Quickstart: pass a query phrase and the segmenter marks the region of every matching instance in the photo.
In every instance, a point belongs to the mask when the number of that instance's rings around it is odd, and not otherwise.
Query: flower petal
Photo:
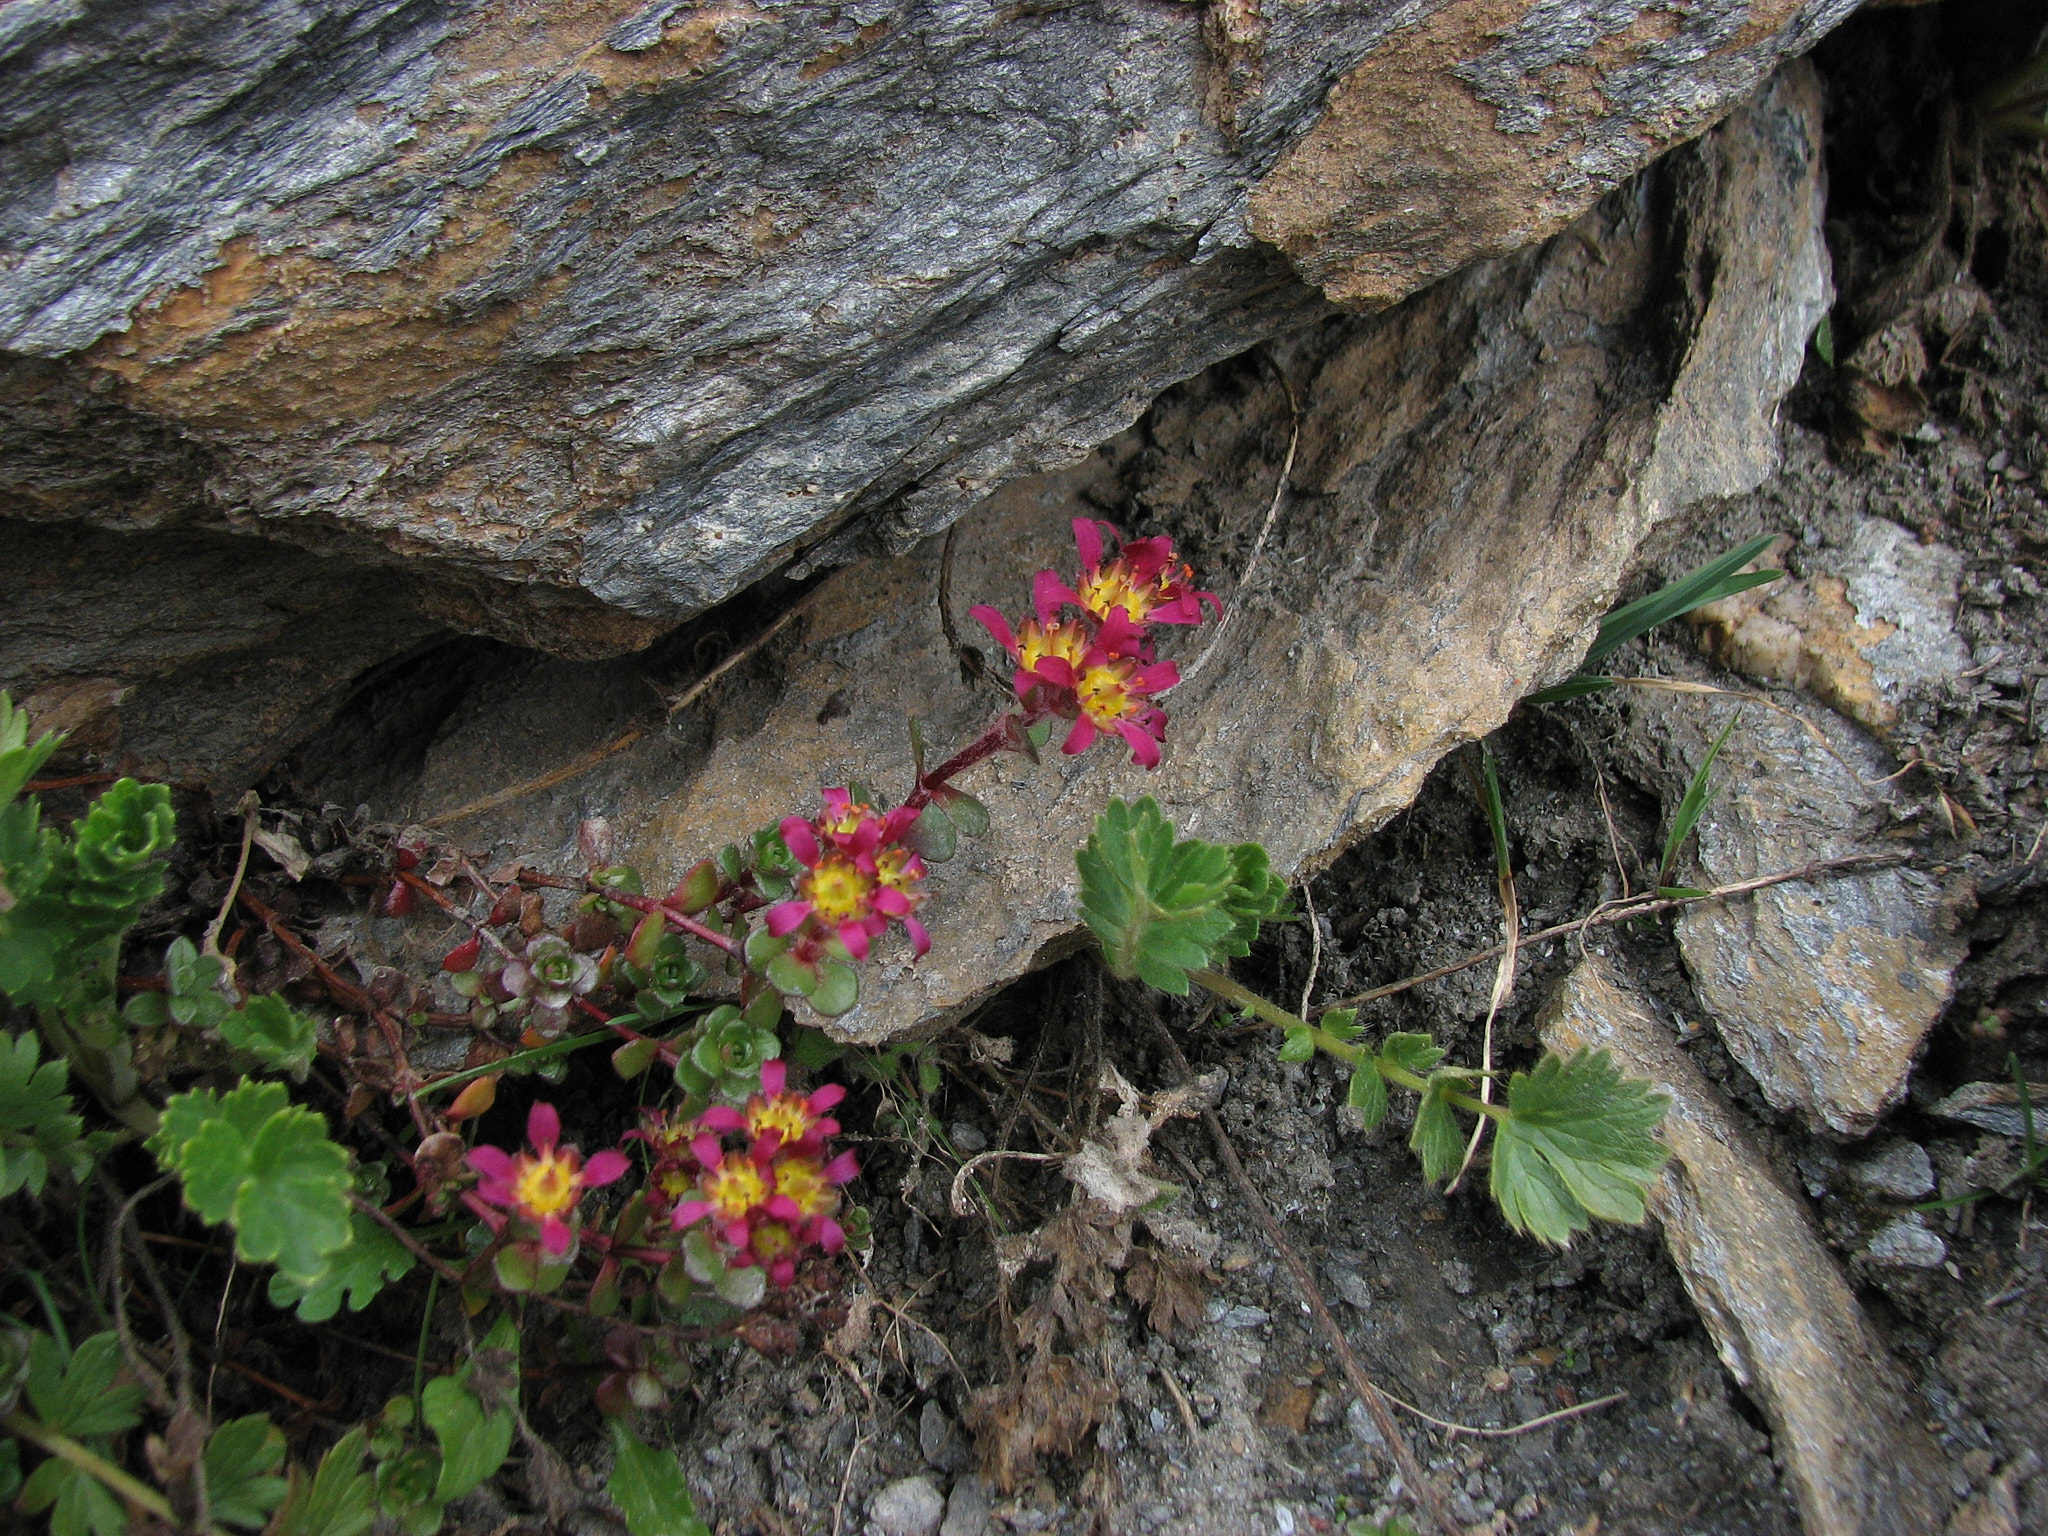
[[[537,1101],[530,1110],[527,1125],[527,1139],[538,1151],[552,1148],[560,1139],[561,1129],[559,1115],[551,1104]]]
[[[1094,742],[1097,732],[1096,725],[1084,714],[1076,719],[1062,746],[1062,753],[1073,755],[1085,752]]]
[[[719,1167],[724,1159],[723,1147],[716,1137],[709,1135],[700,1135],[691,1142],[690,1150],[700,1166],[708,1170]]]
[[[816,1225],[816,1240],[827,1254],[837,1254],[844,1249],[846,1242],[844,1231],[836,1221],[830,1218],[821,1218]]]
[[[1134,722],[1128,721],[1118,721],[1115,728],[1131,748],[1134,760],[1141,766],[1149,770],[1155,768],[1161,760],[1160,744],[1150,733]]]
[[[723,1234],[727,1243],[736,1249],[745,1250],[749,1245],[751,1238],[750,1226],[747,1220],[742,1219],[726,1224]]]
[[[796,930],[812,912],[809,900],[798,899],[781,903],[769,909],[765,919],[767,931],[774,937],[783,937]]]
[[[807,867],[815,866],[820,856],[820,851],[811,823],[804,818],[792,815],[784,818],[779,825],[779,831],[792,856]]]
[[[726,1105],[713,1105],[703,1111],[697,1118],[697,1123],[701,1130],[721,1135],[743,1131],[746,1124],[745,1118],[738,1110]]]
[[[1076,518],[1071,521],[1080,560],[1085,569],[1092,570],[1099,568],[1102,562],[1104,546],[1102,534],[1105,530],[1114,535],[1115,531],[1110,525],[1088,519]]]
[[[779,1289],[788,1289],[793,1283],[795,1272],[794,1260],[786,1257],[774,1263],[770,1271],[770,1280]]]
[[[1048,656],[1040,659],[1034,668],[1037,679],[1065,689],[1073,689],[1077,685],[1078,677],[1072,664],[1064,658]]]
[[[1041,626],[1050,627],[1057,622],[1060,607],[1066,603],[1078,608],[1082,606],[1080,599],[1050,568],[1035,572],[1033,579],[1033,600],[1035,612]]]
[[[709,1214],[712,1208],[709,1202],[699,1199],[681,1202],[676,1208],[671,1221],[672,1227],[678,1230],[694,1224]]]
[[[762,1208],[766,1214],[779,1221],[794,1224],[802,1219],[802,1209],[792,1197],[784,1194],[777,1194],[769,1199]]]
[[[571,1228],[558,1216],[548,1216],[542,1224],[542,1245],[547,1252],[558,1258],[567,1253],[571,1247],[573,1236]]]
[[[1020,646],[1010,625],[1000,611],[989,605],[978,605],[970,609],[970,616],[979,622],[1000,645],[1014,656],[1020,654]]]
[[[585,1188],[604,1187],[624,1175],[630,1165],[624,1154],[613,1150],[605,1150],[592,1155],[582,1170],[581,1182]]]
[[[913,916],[907,915],[901,920],[906,932],[912,941],[915,955],[921,957],[928,953],[931,946],[930,934],[926,927]]]
[[[481,1145],[469,1150],[467,1161],[470,1167],[487,1178],[500,1181],[509,1179],[513,1169],[513,1157],[495,1146]]]
[[[1140,691],[1151,693],[1163,692],[1177,685],[1181,679],[1177,664],[1171,661],[1163,661],[1140,670],[1135,680]]]
[[[870,949],[869,938],[864,925],[856,920],[840,924],[838,931],[839,937],[855,961],[863,961],[867,959]]]
[[[761,1091],[764,1095],[771,1098],[781,1094],[786,1087],[787,1073],[787,1064],[781,1058],[770,1058],[762,1063],[760,1074]]]
[[[900,805],[888,813],[882,824],[880,841],[884,843],[896,843],[909,833],[921,816],[922,810]]]
[[[847,1090],[842,1083],[827,1083],[812,1092],[807,1099],[808,1107],[813,1114],[821,1114],[833,1108],[846,1097]]]
[[[913,910],[914,904],[903,892],[892,887],[883,886],[876,889],[869,898],[874,909],[890,916],[901,917]]]
[[[857,1176],[859,1171],[858,1163],[855,1153],[850,1150],[842,1153],[823,1166],[822,1175],[827,1181],[835,1185],[845,1184]]]

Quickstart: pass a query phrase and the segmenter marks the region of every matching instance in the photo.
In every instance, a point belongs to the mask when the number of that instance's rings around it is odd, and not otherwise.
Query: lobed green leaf
[[[85,1339],[69,1354],[49,1335],[38,1332],[31,1336],[24,1392],[39,1419],[50,1429],[73,1438],[119,1433],[140,1423],[138,1411],[144,1395],[139,1385],[117,1383],[124,1364],[117,1335],[109,1330]]]
[[[218,1099],[209,1089],[172,1097],[149,1144],[162,1164],[182,1177],[187,1202],[208,1221],[233,1223],[238,1257],[251,1262],[273,1262],[291,1279],[311,1286],[325,1274],[330,1256],[348,1246],[352,1233],[348,1153],[326,1137],[326,1121],[317,1113],[291,1104],[282,1084],[248,1082]]]
[[[230,1421],[214,1431],[203,1455],[209,1513],[218,1522],[259,1530],[290,1491],[286,1479],[275,1474],[285,1458],[285,1438],[265,1414],[257,1413]]]
[[[1230,848],[1196,839],[1174,841],[1174,829],[1149,795],[1133,805],[1113,798],[1098,818],[1094,832],[1076,857],[1081,879],[1081,917],[1096,935],[1110,969],[1119,976],[1136,977],[1174,995],[1187,995],[1190,970],[1206,967],[1239,925],[1239,915],[1226,903],[1233,890],[1236,867]],[[1248,892],[1243,899],[1248,907],[1263,898]]]
[[[360,1311],[391,1281],[402,1278],[415,1267],[416,1257],[379,1223],[351,1209],[351,1242],[330,1257],[326,1270],[311,1282],[301,1282],[281,1272],[272,1274],[268,1288],[269,1303],[280,1308],[295,1305],[301,1321],[312,1323],[327,1321],[339,1312],[345,1295],[349,1310]]]
[[[67,1088],[68,1066],[61,1058],[39,1063],[40,1043],[32,1033],[11,1037],[0,1035],[0,1198],[25,1188],[31,1196],[40,1196],[53,1166],[80,1176],[90,1165],[91,1155],[80,1116],[72,1112]]]
[[[362,1469],[368,1433],[360,1425],[342,1436],[324,1457],[313,1479],[296,1487],[279,1513],[273,1528],[274,1536],[361,1536],[372,1524],[376,1515],[374,1479]]]
[[[614,1418],[609,1421],[615,1453],[614,1466],[606,1485],[606,1494],[618,1508],[632,1536],[710,1536],[710,1527],[697,1516],[680,1462],[673,1453],[656,1449],[641,1442],[621,1420]]]
[[[1646,1194],[1670,1153],[1653,1136],[1670,1102],[1644,1081],[1624,1078],[1606,1050],[1545,1055],[1532,1072],[1513,1074],[1505,1101],[1510,1116],[1496,1126],[1490,1186],[1509,1224],[1555,1246],[1563,1246],[1595,1218],[1634,1224],[1644,1219]]]

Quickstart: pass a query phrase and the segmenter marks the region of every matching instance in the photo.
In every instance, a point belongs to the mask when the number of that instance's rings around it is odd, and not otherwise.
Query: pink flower
[[[721,1134],[746,1133],[774,1154],[816,1155],[827,1140],[841,1129],[827,1113],[845,1097],[845,1088],[838,1084],[825,1084],[807,1096],[786,1091],[787,1066],[779,1057],[761,1064],[761,1092],[748,1098],[744,1111],[716,1104],[699,1116],[698,1124],[705,1130]]]
[[[585,1163],[576,1147],[557,1148],[561,1129],[558,1114],[550,1104],[536,1103],[530,1111],[526,1137],[533,1150],[512,1154],[491,1146],[479,1146],[468,1153],[468,1164],[480,1175],[477,1196],[540,1228],[542,1247],[557,1258],[569,1253],[576,1235],[569,1221],[585,1190],[609,1185],[627,1171],[628,1159],[615,1149],[596,1153]]]
[[[1048,660],[1040,666],[1044,676],[1071,692],[1072,726],[1061,750],[1073,755],[1089,749],[1099,732],[1114,731],[1130,746],[1135,761],[1148,770],[1158,766],[1167,715],[1153,703],[1153,696],[1174,686],[1180,677],[1173,661],[1144,664],[1139,658],[1117,655],[1099,646],[1091,646],[1078,668],[1062,660]]]
[[[1220,603],[1213,593],[1194,589],[1192,568],[1177,561],[1171,539],[1156,537],[1123,542],[1113,525],[1077,518],[1072,524],[1083,569],[1076,589],[1061,589],[1060,598],[1103,622],[1119,611],[1132,623],[1200,624],[1205,601],[1220,619]],[[1104,561],[1104,533],[1120,541],[1116,555]]]
[[[858,1162],[851,1151],[826,1160],[823,1144],[839,1127],[824,1114],[844,1097],[844,1088],[829,1084],[804,1097],[787,1091],[786,1065],[775,1059],[762,1066],[762,1092],[750,1098],[744,1112],[716,1105],[698,1118],[702,1130],[691,1151],[702,1171],[691,1197],[678,1203],[670,1220],[677,1231],[708,1219],[715,1238],[730,1250],[736,1266],[760,1265],[778,1288],[793,1283],[796,1260],[807,1247],[837,1254],[845,1245],[845,1235],[835,1218],[843,1201],[839,1188],[858,1175]],[[753,1137],[746,1151],[728,1151],[718,1137],[739,1131]]]
[[[769,909],[765,921],[769,934],[783,938],[810,924],[837,938],[854,960],[865,960],[873,940],[885,932],[891,919],[901,923],[920,957],[930,949],[929,933],[913,914],[923,899],[917,887],[927,873],[920,857],[897,841],[915,825],[919,812],[900,807],[883,817],[866,805],[853,802],[845,789],[824,790],[825,810],[813,822],[791,815],[779,825],[786,846],[805,870],[796,883],[796,897]]]

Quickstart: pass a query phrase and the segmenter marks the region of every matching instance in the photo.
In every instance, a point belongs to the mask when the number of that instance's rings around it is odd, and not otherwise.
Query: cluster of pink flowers
[[[1072,723],[1061,750],[1070,754],[1086,751],[1100,733],[1115,732],[1130,746],[1135,760],[1148,769],[1158,764],[1167,716],[1153,700],[1180,680],[1176,664],[1156,661],[1148,635],[1152,624],[1199,624],[1204,602],[1220,617],[1220,604],[1213,594],[1194,589],[1192,569],[1177,560],[1171,540],[1158,537],[1122,542],[1113,526],[1078,518],[1073,524],[1081,566],[1079,581],[1069,587],[1050,569],[1036,573],[1033,590],[1035,616],[1013,629],[1000,611],[983,604],[970,612],[1017,661],[1013,688],[1028,710],[1067,719]],[[1105,559],[1105,536],[1120,540],[1115,554]]]
[[[629,1160],[617,1150],[600,1151],[584,1161],[576,1147],[558,1147],[561,1133],[560,1117],[551,1105],[537,1102],[530,1111],[526,1132],[530,1148],[513,1155],[492,1146],[479,1146],[468,1152],[468,1164],[480,1175],[475,1194],[485,1203],[536,1229],[541,1249],[557,1260],[569,1255],[577,1242],[573,1218],[585,1190],[611,1184],[626,1172]]]
[[[731,1252],[730,1262],[738,1266],[759,1265],[778,1289],[792,1284],[797,1258],[809,1247],[836,1254],[845,1246],[845,1235],[836,1219],[841,1203],[840,1187],[855,1177],[859,1167],[851,1151],[827,1158],[827,1143],[840,1127],[827,1113],[844,1097],[844,1088],[829,1083],[806,1096],[786,1090],[786,1066],[778,1059],[761,1066],[761,1092],[750,1097],[742,1110],[715,1105],[697,1117],[686,1153],[695,1175],[688,1187],[680,1186],[682,1148],[670,1144],[668,1176],[658,1182],[679,1195],[669,1219],[677,1231],[709,1219],[714,1236]],[[729,1135],[746,1138],[746,1147],[729,1151],[724,1142]]]
[[[790,815],[778,828],[792,856],[804,867],[793,898],[770,908],[766,915],[767,932],[776,937],[799,936],[792,952],[835,937],[854,960],[865,960],[872,941],[883,934],[891,920],[901,923],[919,957],[930,949],[929,933],[913,914],[924,899],[919,887],[927,872],[923,862],[903,841],[918,820],[919,810],[901,807],[884,814],[853,798],[845,787],[823,790],[824,810],[812,820]],[[800,952],[798,959],[812,962],[814,956]]]

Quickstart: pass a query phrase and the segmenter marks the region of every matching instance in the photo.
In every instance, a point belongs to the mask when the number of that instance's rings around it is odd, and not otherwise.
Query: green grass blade
[[[1715,740],[1691,780],[1676,812],[1664,846],[1656,884],[1661,888],[1669,886],[1671,873],[1684,840],[1694,829],[1713,797],[1708,783],[1711,769],[1739,718],[1739,713],[1732,716]]]
[[[1591,670],[1618,648],[1661,624],[1707,602],[1713,601],[1778,579],[1783,573],[1775,570],[1740,574],[1740,568],[1759,556],[1771,544],[1773,536],[1765,535],[1747,542],[1682,579],[1613,611],[1602,622],[1595,640],[1581,668]]]

